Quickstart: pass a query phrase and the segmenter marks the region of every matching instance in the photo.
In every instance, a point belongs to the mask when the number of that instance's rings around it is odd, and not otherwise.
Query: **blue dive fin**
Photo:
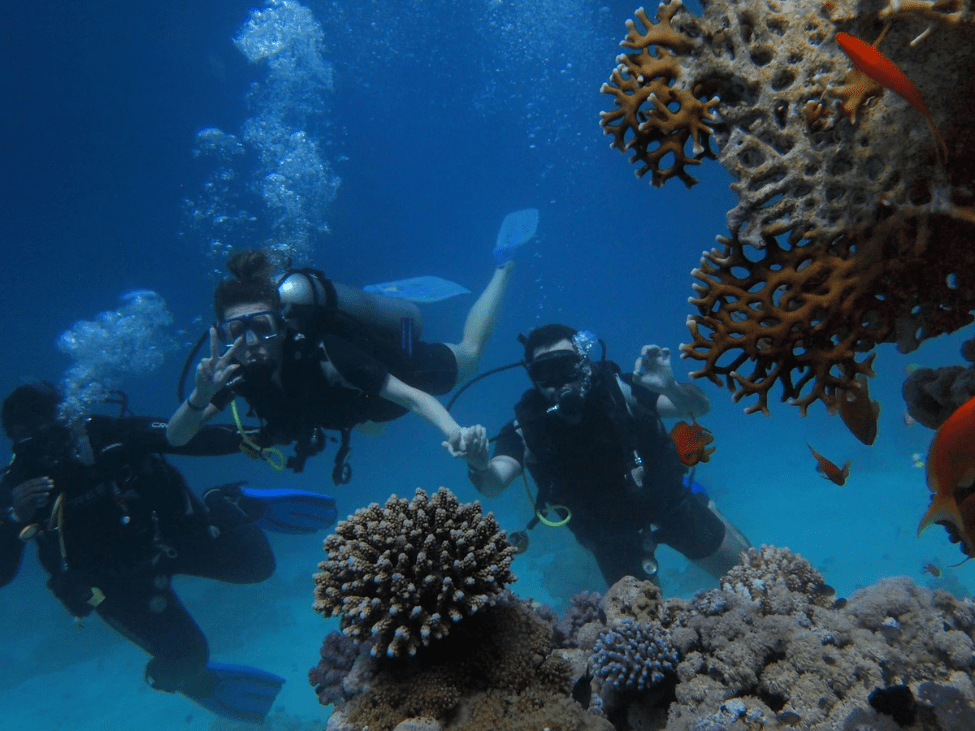
[[[705,487],[698,482],[694,480],[692,475],[684,475],[683,480],[684,486],[690,488],[692,494],[703,496],[705,498],[709,498]]]
[[[256,518],[256,524],[263,529],[281,533],[296,534],[309,534],[329,527],[334,524],[337,518],[337,512],[334,498],[328,495],[299,490],[283,489],[264,489],[240,488],[242,506],[247,514]]]
[[[206,696],[201,693],[184,693],[188,697],[217,715],[234,720],[262,723],[272,706],[286,679],[256,668],[240,665],[208,663],[207,668],[213,674],[213,682]]]
[[[434,276],[420,276],[411,278],[362,287],[365,291],[377,293],[390,297],[405,299],[420,303],[435,302],[471,292],[457,283]]]
[[[505,218],[498,233],[495,247],[493,253],[498,267],[503,266],[513,259],[517,249],[530,240],[536,232],[539,212],[535,207],[509,213]]]

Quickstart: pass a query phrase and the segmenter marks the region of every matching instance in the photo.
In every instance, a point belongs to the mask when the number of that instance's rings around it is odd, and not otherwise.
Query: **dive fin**
[[[420,276],[406,279],[365,286],[362,290],[396,298],[405,299],[419,303],[427,303],[439,301],[463,294],[469,294],[471,291],[454,282],[435,276]]]
[[[334,498],[324,494],[292,489],[264,489],[240,488],[241,499],[238,504],[262,529],[286,534],[310,534],[327,528],[334,524],[337,518],[337,511]]]
[[[503,266],[513,259],[517,249],[530,240],[536,232],[539,214],[538,209],[530,208],[510,213],[505,217],[498,233],[495,247],[493,253],[498,267]]]
[[[203,707],[220,716],[233,720],[262,723],[270,710],[285,680],[278,676],[256,668],[240,665],[208,663],[207,668],[212,675],[213,679],[206,692],[184,692],[182,693]]]

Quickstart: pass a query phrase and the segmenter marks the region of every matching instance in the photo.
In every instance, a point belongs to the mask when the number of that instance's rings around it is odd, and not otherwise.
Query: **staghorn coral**
[[[975,301],[975,139],[967,122],[975,112],[975,22],[970,1],[883,0],[705,1],[703,16],[695,17],[674,0],[659,8],[656,24],[642,12],[628,26],[624,52],[603,91],[612,94],[618,110],[603,115],[604,133],[613,135],[615,148],[631,150],[657,186],[675,175],[692,184],[682,167],[713,155],[705,143],[716,142],[718,160],[734,176],[738,204],[728,213],[729,234],[703,256],[691,302],[699,312],[688,319],[693,341],[681,347],[683,356],[704,362],[695,375],[729,387],[736,400],[753,395],[757,400],[745,410],[768,412],[768,396],[775,383],[802,414],[818,399],[832,413],[873,369],[871,351],[877,343],[894,342],[906,353],[927,339],[971,323]],[[949,148],[946,166],[940,163],[936,144],[922,116],[903,99],[858,77],[833,38],[841,29],[874,41],[887,21],[891,24],[880,49],[916,84]],[[659,155],[674,152],[674,167],[660,170]],[[680,135],[668,119],[683,119]],[[692,141],[690,160],[684,147]]]
[[[516,579],[509,569],[514,552],[492,514],[482,515],[480,503],[460,504],[452,492],[442,487],[431,498],[419,487],[411,501],[392,495],[384,506],[374,503],[341,522],[323,544],[328,558],[319,564],[320,572],[315,575],[315,610],[326,616],[341,615],[341,630],[358,642],[373,642],[371,654],[414,655],[418,648],[447,635],[453,624],[492,604],[506,585]]]

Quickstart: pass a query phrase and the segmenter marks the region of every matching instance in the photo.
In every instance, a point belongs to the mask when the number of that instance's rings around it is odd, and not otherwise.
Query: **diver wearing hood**
[[[560,506],[560,516],[582,546],[592,552],[608,586],[626,575],[657,580],[655,549],[660,542],[670,546],[718,578],[737,562],[739,552],[749,547],[747,540],[717,511],[712,502],[705,502],[684,485],[685,468],[660,417],[701,416],[709,410],[708,399],[696,385],[676,383],[667,350],[645,345],[632,373],[622,373],[616,362],[594,358],[595,336],[555,323],[535,329],[524,341],[525,365],[534,388],[526,391],[515,408],[516,419],[503,427],[490,460],[486,440],[480,433],[468,444],[469,477],[478,490],[490,498],[505,490],[527,467],[538,487],[536,511],[541,516],[547,506]]]
[[[377,426],[412,411],[434,425],[444,436],[443,446],[454,456],[460,456],[452,445],[461,441],[470,429],[462,429],[433,395],[445,394],[474,371],[494,327],[513,266],[509,261],[498,267],[483,294],[470,311],[460,344],[426,343],[419,339],[421,325],[416,304],[335,284],[313,270],[290,272],[280,281],[273,280],[271,262],[263,252],[254,250],[235,253],[227,262],[233,277],[220,282],[214,294],[218,324],[210,331],[210,357],[201,360],[195,375],[195,388],[167,424],[170,443],[183,444],[239,394],[262,422],[259,457],[271,446],[295,443],[295,453],[287,465],[300,472],[306,458],[325,447],[325,430],[341,431],[343,446],[338,452],[332,478],[337,484],[348,480],[348,439],[353,426],[374,434]],[[228,349],[219,352],[219,341]]]

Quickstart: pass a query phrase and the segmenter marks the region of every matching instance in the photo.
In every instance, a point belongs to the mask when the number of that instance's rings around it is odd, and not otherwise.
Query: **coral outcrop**
[[[885,580],[855,593],[848,601],[837,599],[820,574],[804,559],[783,548],[764,546],[744,553],[742,562],[723,577],[720,588],[698,594],[693,600],[661,599],[655,587],[628,577],[610,589],[604,602],[604,617],[594,623],[602,632],[632,633],[634,626],[644,625],[644,633],[663,638],[673,654],[659,666],[655,682],[619,684],[617,693],[606,694],[597,676],[592,683],[592,708],[599,708],[619,731],[700,731],[715,729],[773,729],[893,731],[901,727],[894,718],[923,720],[925,729],[945,731],[975,727],[975,690],[970,673],[975,665],[975,605],[946,592],[925,590],[906,577]],[[618,660],[620,677],[639,677],[647,659],[645,651]],[[590,654],[590,667],[600,667],[601,642],[592,638],[580,648]],[[581,629],[580,638],[600,637],[593,629]],[[629,613],[645,617],[639,623]],[[627,596],[640,605],[628,605]]]
[[[942,591],[925,590],[906,577],[887,579],[839,600],[810,562],[784,548],[765,546],[743,553],[742,562],[723,577],[720,587],[689,599],[663,599],[657,586],[626,576],[601,599],[598,612],[584,612],[589,621],[560,642],[552,632],[554,618],[508,593],[495,605],[459,622],[450,635],[411,657],[360,656],[350,676],[358,679],[348,707],[328,721],[330,731],[480,730],[717,731],[760,731],[789,728],[807,731],[894,731],[905,728],[946,731],[975,728],[975,604]],[[580,606],[589,606],[591,597],[580,598]]]
[[[961,355],[970,364],[967,366],[955,365],[936,368],[919,368],[913,371],[904,382],[902,392],[910,416],[918,422],[931,429],[937,429],[955,410],[975,396],[975,339],[964,342],[961,349]]]
[[[780,383],[783,398],[805,411],[818,399],[832,414],[844,398],[859,391],[862,378],[873,375],[871,351],[877,343],[893,342],[906,353],[927,339],[971,323],[975,299],[975,138],[967,122],[975,112],[975,20],[970,1],[884,0],[704,0],[704,13],[697,18],[673,0],[659,8],[655,21],[640,11],[629,24],[623,52],[603,91],[613,96],[617,109],[603,114],[602,124],[614,147],[629,151],[657,186],[676,176],[693,185],[685,168],[713,156],[734,176],[738,203],[728,214],[730,234],[703,255],[691,303],[698,309],[688,320],[693,342],[682,346],[682,356],[703,361],[695,375],[727,386],[737,399],[756,397],[746,411],[767,413],[770,389]],[[891,26],[878,48],[916,85],[948,147],[946,164],[923,115],[901,97],[860,76],[834,39],[841,30],[874,42],[888,22]]]
[[[460,622],[449,635],[428,648],[423,648],[413,657],[398,658],[362,656],[357,662],[359,674],[366,678],[366,687],[350,701],[345,711],[333,714],[327,728],[333,731],[392,731],[423,718],[434,723],[433,728],[454,731],[538,731],[545,728],[562,731],[613,731],[607,720],[587,713],[572,697],[573,673],[570,664],[553,652],[551,625],[536,615],[529,605],[509,594],[498,603]]]
[[[315,610],[326,616],[341,616],[340,627],[345,634],[360,643],[372,643],[371,653],[393,656],[416,653],[419,648],[447,635],[455,623],[493,604],[505,586],[516,579],[509,569],[515,552],[492,514],[482,515],[480,502],[461,504],[450,491],[442,487],[431,498],[420,488],[411,501],[393,495],[382,507],[375,502],[341,522],[323,544],[328,557],[319,564],[320,572],[315,575]]]

